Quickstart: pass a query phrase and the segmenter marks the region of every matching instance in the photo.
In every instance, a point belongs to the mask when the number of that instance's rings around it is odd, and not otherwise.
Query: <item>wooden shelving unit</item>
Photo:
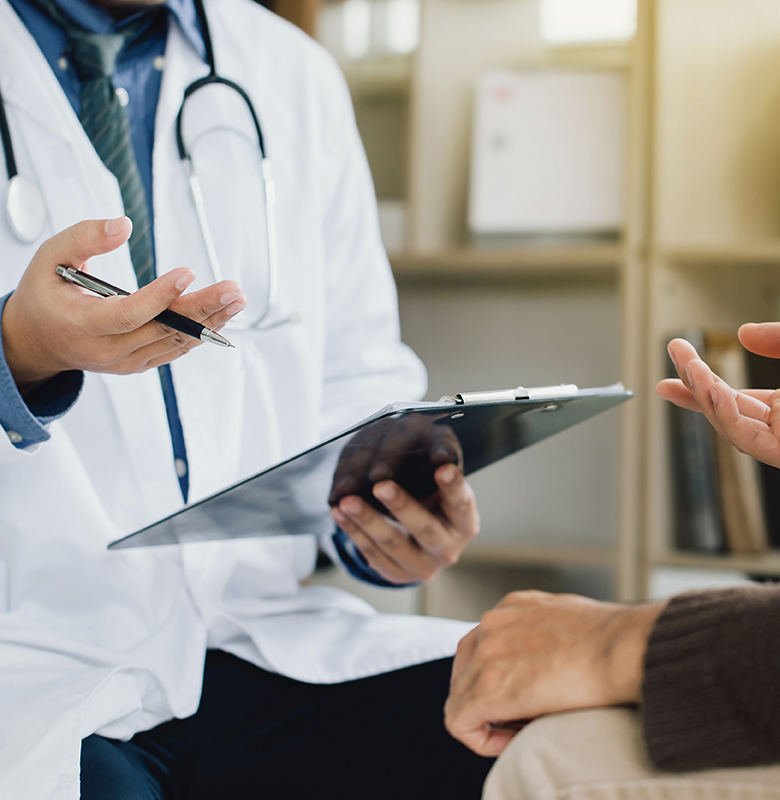
[[[434,252],[402,253],[390,253],[390,260],[396,279],[407,282],[418,280],[446,280],[521,279],[525,278],[548,280],[588,279],[617,279],[625,258],[623,244],[616,243],[547,248],[483,249],[456,248]]]
[[[773,577],[780,577],[780,553],[773,552],[756,555],[702,555],[691,553],[672,552],[656,556],[653,563],[658,566],[683,567],[693,569],[716,570],[737,570],[749,575]]]
[[[487,546],[477,542],[465,551],[462,559],[463,563],[484,564],[520,565],[524,566],[531,565],[590,565],[615,566],[617,554],[614,548],[583,548],[580,542],[574,541],[553,546],[542,544],[535,545],[526,543],[520,546]]]
[[[780,266],[780,241],[761,241],[725,244],[721,245],[678,246],[662,249],[657,255],[658,259],[667,263],[682,267],[688,266],[695,267],[723,266],[741,269],[756,266]]]

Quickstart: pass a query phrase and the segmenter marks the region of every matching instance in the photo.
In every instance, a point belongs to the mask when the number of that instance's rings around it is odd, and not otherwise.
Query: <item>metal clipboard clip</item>
[[[452,402],[458,405],[467,405],[479,403],[502,402],[512,402],[518,400],[550,400],[578,396],[579,388],[573,384],[562,384],[558,385],[527,388],[520,386],[513,389],[460,393],[453,396],[445,395],[440,402]]]

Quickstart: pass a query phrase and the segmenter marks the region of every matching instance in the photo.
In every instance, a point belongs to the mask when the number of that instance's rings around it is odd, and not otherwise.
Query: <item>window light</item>
[[[636,30],[637,10],[637,0],[540,0],[540,25],[542,37],[548,42],[557,44],[625,41],[633,37]]]
[[[390,51],[398,53],[407,53],[412,52],[417,48],[419,41],[420,15],[420,7],[419,0],[387,0],[386,17],[386,45]]]
[[[366,55],[370,47],[371,29],[371,5],[368,0],[346,0],[343,5],[342,12],[343,36],[343,45],[345,54],[352,58],[360,58]]]

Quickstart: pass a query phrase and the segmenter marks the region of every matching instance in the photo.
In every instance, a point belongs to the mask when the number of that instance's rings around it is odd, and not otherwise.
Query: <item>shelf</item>
[[[622,243],[597,245],[584,245],[575,247],[484,250],[464,248],[437,252],[409,253],[390,253],[389,257],[396,279],[400,281],[429,280],[535,279],[540,280],[577,278],[591,280],[615,279],[619,273],[625,252]]]
[[[678,246],[660,250],[658,255],[665,261],[680,266],[702,267],[715,266],[733,266],[737,267],[752,266],[775,266],[780,265],[780,241],[751,242],[704,246]]]
[[[562,566],[591,565],[614,566],[616,562],[616,554],[613,549],[605,547],[583,547],[581,541],[568,546],[559,544],[554,546],[530,544],[494,546],[490,545],[475,545],[466,549],[460,559],[460,563],[500,566]]]
[[[390,56],[366,58],[342,65],[345,78],[353,94],[367,94],[376,95],[405,93],[409,91],[411,86],[413,58],[409,55]]]
[[[667,566],[697,568],[716,570],[735,570],[748,573],[772,576],[780,576],[780,551],[751,555],[707,555],[692,553],[671,553],[655,558],[653,563],[655,567]]]
[[[634,60],[632,42],[612,43],[606,42],[601,44],[595,43],[587,43],[551,44],[545,58],[536,60],[536,66],[555,68],[578,69],[628,69],[632,67]]]

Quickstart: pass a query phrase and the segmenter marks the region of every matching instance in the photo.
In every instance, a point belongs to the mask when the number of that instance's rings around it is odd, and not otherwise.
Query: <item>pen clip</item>
[[[102,281],[95,279],[79,270],[61,265],[56,267],[56,272],[69,282],[91,291],[104,297],[117,296],[126,296],[128,293]]]

